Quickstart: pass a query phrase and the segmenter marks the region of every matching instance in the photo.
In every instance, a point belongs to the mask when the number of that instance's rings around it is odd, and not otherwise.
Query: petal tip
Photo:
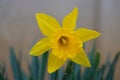
[[[39,14],[40,13],[35,13],[35,17],[37,17]]]
[[[74,10],[78,10],[78,7],[76,6],[75,5]]]
[[[35,55],[34,55],[30,50],[29,55],[33,56],[37,56]]]
[[[98,32],[98,36],[102,35],[100,34],[102,33]]]
[[[78,7],[76,5],[73,10],[74,11],[75,11],[78,16]]]
[[[49,73],[52,73],[56,71],[55,69],[51,69],[50,70],[49,65],[47,69]]]
[[[96,31],[96,35],[98,36],[95,37],[99,37],[101,34],[101,33]]]
[[[89,69],[91,66],[91,64],[89,62],[88,65]]]

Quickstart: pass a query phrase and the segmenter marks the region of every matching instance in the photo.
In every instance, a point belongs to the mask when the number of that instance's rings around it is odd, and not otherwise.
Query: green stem
[[[63,80],[75,80],[75,75],[73,70],[75,66],[75,65],[76,64],[71,61],[69,61],[64,75],[62,79]]]

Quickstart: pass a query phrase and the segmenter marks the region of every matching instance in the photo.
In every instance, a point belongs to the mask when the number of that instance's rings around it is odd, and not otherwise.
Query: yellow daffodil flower
[[[48,58],[48,72],[51,73],[55,71],[61,67],[66,61],[66,60],[70,60],[74,62],[82,65],[88,67],[92,66],[91,65],[83,49],[83,43],[94,38],[98,37],[100,34],[100,33],[93,30],[88,29],[84,28],[75,29],[76,25],[76,21],[78,16],[78,9],[76,6],[68,15],[64,17],[62,24],[62,28],[56,19],[49,15],[42,13],[37,13],[36,15],[36,19],[38,23],[39,27],[41,31],[46,37],[42,39],[34,45],[30,51],[30,55],[37,56],[42,55],[45,51],[50,50],[51,50]]]

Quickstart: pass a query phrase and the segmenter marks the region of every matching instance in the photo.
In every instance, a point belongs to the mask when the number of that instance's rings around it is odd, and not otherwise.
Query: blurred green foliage
[[[26,74],[26,72],[22,70],[21,66],[22,64],[21,65],[21,60],[16,58],[16,57],[15,53],[14,48],[10,48],[10,60],[12,69],[13,77],[14,75],[14,80],[45,80],[46,75],[47,76],[47,80],[113,80],[114,76],[115,68],[118,61],[119,60],[120,52],[118,52],[114,58],[114,59],[110,64],[110,60],[108,59],[106,60],[106,64],[105,62],[100,68],[98,68],[100,61],[100,52],[96,51],[96,43],[94,43],[92,48],[89,54],[88,55],[90,61],[92,66],[91,68],[85,68],[82,74],[81,70],[81,66],[77,64],[70,61],[67,62],[67,66],[65,70],[64,69],[63,67],[58,70],[55,72],[51,74],[48,74],[46,70],[47,66],[48,52],[44,52],[46,53],[41,56],[42,57],[37,57],[33,56],[31,62],[32,63],[27,63],[28,65],[29,74]],[[8,79],[7,78],[7,77],[5,73],[6,73],[6,66],[2,64],[0,66],[0,80],[10,80]]]

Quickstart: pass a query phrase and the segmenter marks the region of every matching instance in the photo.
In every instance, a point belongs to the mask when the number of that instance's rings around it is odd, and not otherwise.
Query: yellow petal
[[[41,55],[42,54],[50,48],[49,38],[48,40],[48,38],[44,38],[42,39],[34,45],[30,51],[30,55],[37,56]]]
[[[100,34],[100,33],[96,31],[84,28],[78,28],[80,29],[76,29],[78,30],[76,31],[79,36],[81,41],[84,42],[85,42],[92,39],[96,38],[101,35]]]
[[[71,11],[73,12],[71,12],[66,16],[65,16],[63,20],[63,24],[62,27],[69,30],[74,30],[76,26],[76,22],[78,15],[78,8],[76,7]]]
[[[76,57],[71,59],[72,61],[78,64],[80,64],[87,67],[91,67],[91,65],[83,49],[81,49],[81,52],[77,54],[77,56]]]
[[[40,29],[45,36],[49,36],[53,33],[58,29],[60,28],[60,25],[56,19],[51,16],[48,15],[43,13],[37,13],[36,15],[36,19],[38,23]]]
[[[48,72],[50,73],[54,72],[62,66],[65,62],[64,60],[57,57],[51,53],[49,56],[48,61]]]

